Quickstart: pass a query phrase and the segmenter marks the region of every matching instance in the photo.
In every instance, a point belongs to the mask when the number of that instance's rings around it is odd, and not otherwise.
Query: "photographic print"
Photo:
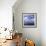
[[[22,23],[23,26],[24,27],[37,27],[37,13],[23,13],[22,18],[23,23],[22,21],[23,24]]]

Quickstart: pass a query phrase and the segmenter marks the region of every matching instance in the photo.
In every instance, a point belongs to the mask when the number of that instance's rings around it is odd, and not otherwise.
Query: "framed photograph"
[[[27,27],[36,28],[37,26],[37,13],[22,13],[22,27]]]

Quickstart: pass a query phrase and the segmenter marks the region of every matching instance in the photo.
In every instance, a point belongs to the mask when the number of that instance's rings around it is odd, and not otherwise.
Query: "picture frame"
[[[37,13],[22,13],[22,27],[31,28],[36,28],[37,26]]]

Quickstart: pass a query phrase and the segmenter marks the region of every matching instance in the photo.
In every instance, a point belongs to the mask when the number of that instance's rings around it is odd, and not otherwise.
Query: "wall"
[[[10,29],[12,29],[12,8],[13,4],[17,1],[15,0],[0,0],[0,27],[6,27]]]
[[[46,46],[46,0],[42,0],[41,3],[41,34],[42,46]]]
[[[15,31],[17,30],[18,32],[22,32],[23,33],[23,36],[25,39],[27,38],[27,39],[30,39],[35,41],[36,46],[41,46],[41,35],[40,32],[41,32],[41,25],[40,25],[41,24],[41,1],[40,0],[24,0],[20,3],[19,4],[17,3],[16,5],[13,6],[13,14],[14,14],[14,20],[16,21],[14,23],[15,24]],[[37,28],[24,28],[22,27],[22,13],[37,13]],[[17,5],[17,7],[16,6]],[[20,0],[21,1],[21,0]],[[18,1],[19,2],[19,1]]]

